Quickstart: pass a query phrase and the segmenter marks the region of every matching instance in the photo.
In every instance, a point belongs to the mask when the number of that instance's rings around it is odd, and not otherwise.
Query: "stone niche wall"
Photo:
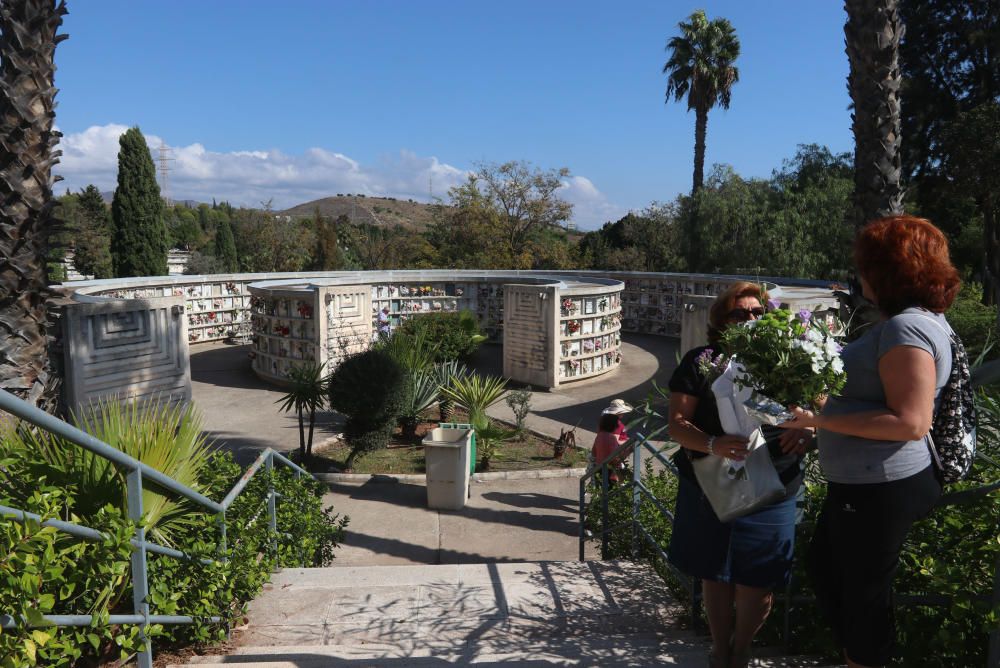
[[[552,286],[540,286],[506,285],[504,294],[503,373],[505,377],[536,386],[553,387],[558,385],[555,362],[557,341],[556,330],[558,304],[557,289]]]
[[[151,399],[187,403],[191,396],[189,357],[183,297],[164,297],[151,299],[119,300],[67,304],[64,308],[63,315],[67,407],[78,414],[93,403],[105,400],[133,401]]]
[[[371,345],[375,313],[385,304],[395,324],[429,311],[470,309],[491,341],[505,344],[504,373],[514,380],[547,388],[607,373],[620,365],[622,331],[680,338],[687,303],[708,301],[735,279],[757,280],[761,277],[623,272],[405,270],[372,272],[306,272],[294,274],[243,274],[115,279],[64,284],[79,303],[68,307],[67,315],[80,306],[88,307],[67,319],[67,369],[74,377],[70,393],[76,402],[127,391],[137,396],[163,390],[172,396],[190,396],[187,343],[209,341],[252,342],[253,370],[271,382],[282,383],[292,365],[304,360],[335,366],[344,355]],[[782,289],[789,285],[830,295],[828,283],[782,278]],[[110,361],[114,355],[135,356],[139,364]],[[169,323],[160,309],[159,304],[171,304]],[[266,300],[280,295],[286,303],[268,306]],[[118,346],[115,339],[132,342]],[[700,321],[691,331],[705,327]]]

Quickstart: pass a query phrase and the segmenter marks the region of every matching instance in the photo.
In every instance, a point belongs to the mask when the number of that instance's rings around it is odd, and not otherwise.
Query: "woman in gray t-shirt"
[[[796,417],[784,427],[817,427],[821,469],[828,482],[828,491],[807,556],[811,581],[849,666],[884,666],[892,660],[895,638],[891,599],[892,583],[904,539],[913,523],[930,512],[942,492],[932,464],[927,438],[940,392],[951,370],[951,329],[943,315],[961,287],[959,277],[949,258],[947,239],[930,221],[909,216],[896,216],[869,222],[855,241],[854,255],[865,296],[876,305],[884,318],[841,353],[848,379],[840,395],[829,398],[819,415],[795,408]]]

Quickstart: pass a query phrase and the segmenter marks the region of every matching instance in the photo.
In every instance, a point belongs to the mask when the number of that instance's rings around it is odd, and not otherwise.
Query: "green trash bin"
[[[471,441],[470,464],[470,475],[475,472],[477,457],[476,435],[473,426],[467,423],[439,423],[439,428],[444,429],[454,429],[473,430]]]

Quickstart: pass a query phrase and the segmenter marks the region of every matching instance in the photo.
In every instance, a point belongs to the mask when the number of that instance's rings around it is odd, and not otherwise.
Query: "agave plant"
[[[274,403],[281,403],[280,410],[285,412],[293,410],[297,413],[301,462],[312,453],[312,448],[316,411],[322,408],[327,399],[328,389],[328,379],[324,374],[324,364],[306,363],[293,366],[288,374],[288,379],[291,383],[289,391]],[[305,433],[305,418],[308,414],[308,439]]]
[[[127,508],[126,473],[107,460],[53,434],[22,423],[5,423],[0,438],[0,460],[11,458],[26,475],[11,475],[6,467],[0,466],[0,497],[10,498],[17,505],[23,503],[43,480],[48,484],[68,490],[73,514],[84,518],[93,517],[105,506],[110,504],[123,510]],[[107,400],[94,405],[75,420],[83,429],[98,439],[200,493],[199,474],[208,462],[213,448],[202,432],[202,420],[194,407],[150,401],[130,403]],[[174,545],[173,535],[195,522],[190,503],[149,486],[143,486],[143,508],[147,531],[155,541],[167,545]]]
[[[414,440],[416,434],[416,427],[424,413],[434,404],[437,399],[441,385],[441,374],[437,367],[407,372],[407,379],[410,389],[406,402],[398,416],[403,438]]]

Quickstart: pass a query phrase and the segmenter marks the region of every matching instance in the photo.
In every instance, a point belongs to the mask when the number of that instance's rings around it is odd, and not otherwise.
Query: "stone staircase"
[[[225,656],[198,656],[185,663],[203,667],[319,668],[323,666],[394,667],[455,665],[570,666],[706,666],[707,639],[676,627],[680,608],[659,577],[646,566],[623,562],[590,561],[318,568],[285,570],[274,575],[262,594],[250,605],[249,624],[234,636],[235,649]],[[806,659],[780,657],[760,660],[760,666],[821,666]]]

